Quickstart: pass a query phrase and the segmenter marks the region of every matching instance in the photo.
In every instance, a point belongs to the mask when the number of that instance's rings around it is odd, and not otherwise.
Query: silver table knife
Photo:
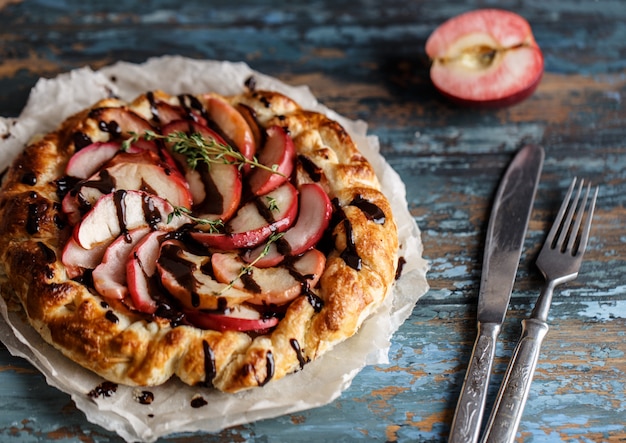
[[[477,335],[452,424],[449,439],[451,443],[469,443],[478,441],[495,351],[496,340],[507,310],[520,258],[524,240],[543,163],[544,151],[540,146],[527,145],[518,152],[508,168],[499,186],[490,217],[486,239],[477,313]]]

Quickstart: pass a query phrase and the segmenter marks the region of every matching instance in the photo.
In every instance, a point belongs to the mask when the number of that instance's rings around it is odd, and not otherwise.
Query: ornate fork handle
[[[528,395],[540,353],[540,348],[549,328],[547,322],[536,318],[522,319],[522,331],[520,339],[514,351],[495,403],[485,431],[484,443],[505,443],[514,441]],[[549,286],[544,292],[553,289]]]
[[[495,353],[496,340],[501,328],[499,324],[491,323],[479,323],[477,336],[456,410],[456,414],[453,420],[448,443],[468,443],[477,441],[481,425],[491,371]]]

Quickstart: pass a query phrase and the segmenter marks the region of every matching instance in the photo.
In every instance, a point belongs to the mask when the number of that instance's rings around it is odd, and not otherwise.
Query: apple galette
[[[187,384],[211,386],[228,393],[259,386],[301,369],[336,344],[355,334],[362,322],[387,297],[396,275],[398,242],[395,221],[374,172],[341,125],[320,113],[307,111],[283,94],[255,89],[251,82],[242,94],[227,97],[216,94],[170,96],[162,91],[147,92],[129,103],[112,97],[70,117],[57,130],[29,144],[5,174],[0,201],[0,261],[3,277],[3,296],[18,300],[35,330],[64,355],[112,382],[133,385],[159,385],[175,375]]]

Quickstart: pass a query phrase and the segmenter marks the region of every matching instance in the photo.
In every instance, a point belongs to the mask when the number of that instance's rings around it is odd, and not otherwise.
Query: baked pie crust
[[[12,297],[21,303],[30,323],[44,339],[72,360],[112,382],[135,386],[158,386],[175,375],[187,384],[212,386],[221,391],[234,392],[259,386],[299,370],[338,343],[354,335],[362,323],[385,299],[394,283],[398,258],[398,235],[389,203],[382,193],[376,174],[341,125],[323,114],[305,110],[284,94],[251,88],[240,94],[226,97],[213,94],[171,96],[160,91],[143,94],[130,103],[114,98],[105,99],[69,118],[55,131],[28,145],[4,176],[0,198],[0,266],[4,298]],[[292,141],[298,160],[290,181],[298,188],[309,182],[321,186],[333,204],[333,216],[321,242],[316,247],[326,256],[323,271],[314,286],[303,284],[301,293],[282,306],[264,306],[264,314],[280,319],[276,325],[261,331],[215,330],[193,326],[175,303],[168,303],[167,316],[160,309],[153,313],[142,312],[128,299],[104,298],[95,288],[89,270],[78,272],[62,263],[63,251],[75,236],[76,228],[63,207],[63,199],[76,183],[66,172],[70,158],[91,143],[119,142],[134,135],[130,129],[135,127],[126,120],[129,115],[149,124],[157,134],[162,126],[157,104],[180,111],[186,120],[205,115],[211,97],[224,100],[245,117],[261,148],[264,130],[281,127]],[[217,131],[236,139],[231,130],[218,124]],[[206,249],[207,257],[216,251]]]

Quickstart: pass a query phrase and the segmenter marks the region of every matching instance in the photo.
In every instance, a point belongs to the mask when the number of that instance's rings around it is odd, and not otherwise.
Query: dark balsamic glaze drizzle
[[[116,189],[116,182],[115,177],[111,176],[107,169],[103,169],[98,174],[97,178],[90,180],[82,180],[75,184],[73,188],[69,191],[71,196],[76,196],[78,201],[80,210],[84,213],[88,211],[92,206],[89,202],[85,200],[80,191],[84,188],[88,188],[95,189],[104,195],[111,193]]]
[[[204,384],[207,386],[213,386],[213,381],[217,373],[215,355],[212,349],[207,341],[203,339],[204,363],[205,379]]]
[[[311,291],[309,290],[304,293],[304,294],[307,298],[308,301],[313,308],[316,313],[318,313],[322,310],[324,303],[322,299],[317,295]]]
[[[58,179],[54,182],[56,186],[56,194],[61,202],[67,193],[74,189],[81,180],[74,177],[65,176]]]
[[[115,324],[119,323],[119,319],[112,310],[107,310],[105,314],[105,318],[111,322]]]
[[[211,120],[210,119],[206,110],[200,101],[194,96],[190,94],[182,94],[177,97],[181,106],[190,120],[196,121],[197,118],[196,115],[198,113],[207,121]]]
[[[55,252],[45,244],[43,242],[39,241],[37,245],[43,253],[46,263],[50,264],[55,262],[57,258]]]
[[[26,185],[33,186],[37,184],[37,176],[34,172],[30,171],[31,172],[26,172],[22,175],[21,179],[21,183]]]
[[[97,386],[91,391],[87,395],[91,398],[106,397],[110,397],[116,393],[118,386],[117,384],[109,381],[105,381]]]
[[[292,348],[293,348],[296,353],[300,368],[301,371],[304,367],[310,360],[309,358],[305,359],[301,348],[299,343],[297,339],[293,338],[289,341]]]
[[[201,162],[196,166],[196,171],[199,173],[205,189],[205,197],[203,201],[194,206],[194,210],[199,213],[216,214],[221,214],[223,211],[224,201],[222,196],[209,171],[209,166],[206,162]]]
[[[199,296],[197,293],[197,282],[192,273],[196,270],[196,265],[180,256],[181,247],[175,243],[166,244],[162,247],[158,260],[158,264],[167,272],[173,275],[176,281],[191,294],[191,305],[197,308],[200,304]]]
[[[406,263],[406,259],[403,257],[399,257],[395,275],[395,280],[399,280],[402,274],[403,268]]]
[[[207,405],[209,403],[203,397],[198,395],[193,398],[192,399],[190,404],[192,408],[199,408]]]
[[[145,194],[142,200],[142,207],[146,223],[147,223],[151,230],[157,230],[159,224],[162,220],[161,214],[159,210],[155,206],[154,201],[149,194]]]
[[[72,136],[72,138],[75,148],[76,151],[78,151],[87,146],[88,146],[93,143],[92,139],[87,135],[85,133],[78,131],[80,132],[75,132]]]
[[[346,248],[341,252],[340,256],[348,266],[358,271],[360,270],[362,265],[362,261],[356,249],[356,245],[354,241],[352,227],[350,222],[346,217],[343,222],[346,238]]]
[[[267,384],[273,377],[275,372],[275,362],[274,357],[272,352],[268,350],[266,354],[266,375],[265,379],[261,382],[260,381],[259,386],[263,386]]]
[[[25,225],[26,231],[31,235],[37,234],[39,232],[41,219],[45,216],[48,206],[45,202],[40,202],[38,203],[30,203],[28,206],[28,213]],[[36,198],[39,196],[35,193],[30,197]]]
[[[153,403],[154,399],[154,394],[150,391],[143,390],[143,391],[137,393],[135,397],[136,401],[141,404],[145,405],[149,405]]]
[[[251,75],[245,80],[244,85],[249,91],[255,91],[256,89],[256,79],[255,77]]]
[[[160,125],[161,121],[159,114],[158,106],[157,106],[153,91],[149,91],[146,95],[147,98],[150,106],[150,111],[152,116],[152,120],[158,125]]]
[[[313,182],[318,182],[322,179],[323,170],[318,166],[308,157],[304,155],[300,154],[297,158],[304,170]]]
[[[245,290],[255,293],[261,293],[262,289],[254,279],[251,271],[247,271],[241,275],[240,279],[244,286]]]
[[[124,237],[126,242],[130,243],[132,240],[129,233],[126,222],[126,212],[125,197],[128,193],[124,190],[118,190],[114,192],[113,199],[120,228],[120,232]]]
[[[386,220],[386,216],[380,207],[369,201],[365,199],[359,194],[350,202],[350,206],[354,206],[357,207],[361,210],[368,220],[372,221],[377,224],[384,224]]]
[[[117,122],[113,120],[108,122],[104,121],[105,120],[101,120],[98,122],[98,126],[101,131],[109,133],[112,137],[116,137],[121,135],[122,131],[121,128]]]

